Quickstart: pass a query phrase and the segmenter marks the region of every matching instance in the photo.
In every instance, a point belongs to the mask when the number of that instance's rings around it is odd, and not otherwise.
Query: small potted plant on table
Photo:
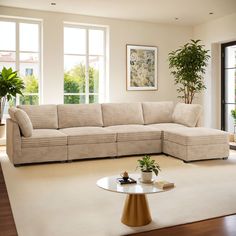
[[[142,159],[138,160],[138,164],[137,168],[140,168],[141,172],[141,181],[144,182],[152,182],[152,173],[155,172],[153,173],[157,176],[161,170],[159,165],[154,161],[156,160],[152,160],[150,155],[145,155]]]

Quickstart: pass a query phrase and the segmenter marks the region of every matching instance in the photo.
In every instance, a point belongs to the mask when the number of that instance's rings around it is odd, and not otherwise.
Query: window
[[[232,111],[236,109],[236,41],[228,43],[222,45],[222,64],[221,62],[222,68],[222,104],[221,108],[222,116],[222,129],[231,132],[236,132],[236,121],[232,115]]]
[[[102,27],[85,26],[65,24],[64,29],[64,104],[83,103],[91,103],[104,102],[105,98],[105,89],[106,85],[105,76],[105,63],[106,59],[105,57],[106,33],[106,29]]]
[[[40,70],[41,66],[40,59],[40,29],[41,27],[40,22],[36,21],[19,20],[7,19],[0,18],[0,30],[1,34],[0,41],[0,68],[1,70],[4,66],[8,68],[11,67],[19,72],[20,77],[24,80],[25,88],[23,92],[24,96],[17,96],[15,103],[18,104],[39,104],[39,92]]]

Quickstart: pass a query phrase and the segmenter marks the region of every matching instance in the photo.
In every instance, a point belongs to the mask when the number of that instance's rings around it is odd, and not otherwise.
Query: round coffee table
[[[126,225],[135,227],[149,224],[152,221],[147,200],[146,198],[146,194],[157,193],[165,191],[157,187],[152,183],[142,183],[138,180],[141,175],[134,174],[130,174],[130,177],[136,180],[138,182],[135,184],[123,184],[117,183],[117,179],[120,176],[111,176],[102,178],[97,181],[97,186],[101,188],[109,191],[121,193],[128,194],[126,199],[122,215],[121,222]]]

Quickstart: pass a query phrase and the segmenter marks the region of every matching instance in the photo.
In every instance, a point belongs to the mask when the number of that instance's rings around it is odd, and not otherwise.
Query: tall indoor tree
[[[177,88],[177,92],[181,95],[177,96],[182,99],[185,103],[190,104],[192,103],[195,95],[205,89],[204,81],[203,77],[207,63],[210,57],[208,54],[209,50],[206,50],[204,45],[201,45],[200,42],[202,40],[191,40],[191,42],[186,44],[178,49],[169,53],[169,67],[171,70],[171,72],[175,78],[175,83],[178,87]]]

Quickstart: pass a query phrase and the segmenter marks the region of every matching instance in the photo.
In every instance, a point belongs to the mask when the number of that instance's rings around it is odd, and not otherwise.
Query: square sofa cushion
[[[99,104],[66,104],[64,105],[58,105],[58,110],[59,128],[82,127],[88,127],[86,126],[92,127],[96,126],[98,127],[102,127],[103,125],[102,114],[101,105]]]
[[[172,117],[174,123],[176,123],[184,125],[190,127],[194,127],[196,126],[201,114],[202,109],[201,105],[197,104],[193,104],[177,103],[174,109],[174,111]]]
[[[143,102],[142,104],[144,120],[144,124],[167,123],[173,122],[172,121],[172,116],[174,107],[174,103],[170,101],[164,101],[162,102]]]
[[[117,142],[137,141],[148,140],[160,140],[161,138],[162,133],[161,130],[155,129],[152,128],[144,125],[115,125],[117,126],[112,126],[106,127],[103,129],[117,133]]]
[[[67,145],[67,135],[66,135],[58,130],[50,129],[34,129],[31,137],[23,137],[21,141],[22,141],[22,148],[27,148],[42,147],[59,146],[63,146]]]
[[[186,146],[202,145],[221,144],[228,144],[229,140],[228,139],[228,133],[224,131],[215,129],[200,127],[193,127],[189,128],[185,127],[187,128],[179,128],[165,131],[164,134],[164,141],[168,141],[180,144]]]
[[[104,126],[122,125],[135,124],[144,124],[143,118],[142,107],[141,103],[106,103],[102,104],[102,109]]]
[[[116,142],[116,133],[114,132],[101,127],[73,127],[75,128],[70,128],[60,129],[60,131],[66,135],[67,135],[68,139],[68,145],[72,145],[89,144],[109,143],[113,143]]]
[[[19,105],[17,107],[25,111],[28,115],[32,123],[34,129],[56,129],[59,127],[58,126],[57,105]]]
[[[32,135],[33,127],[30,119],[26,112],[20,109],[12,107],[13,108],[9,108],[9,114],[13,121],[17,122],[20,128],[21,132],[24,137],[31,137]]]

